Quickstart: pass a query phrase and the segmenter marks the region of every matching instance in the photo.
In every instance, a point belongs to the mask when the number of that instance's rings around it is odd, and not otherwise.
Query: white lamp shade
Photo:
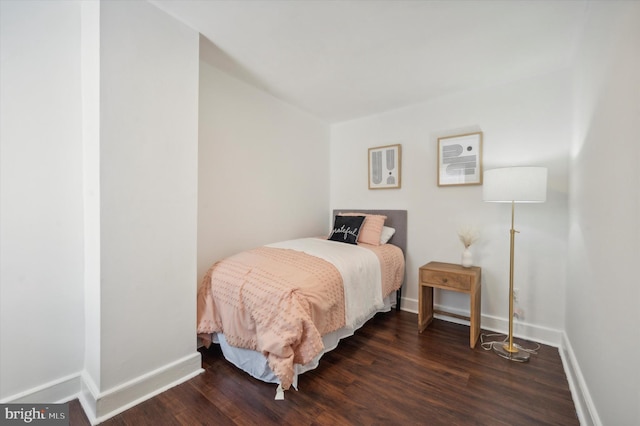
[[[547,168],[543,167],[510,167],[508,168],[500,168],[485,171],[483,175],[483,200],[487,202],[508,202],[527,203],[546,202],[547,176]]]

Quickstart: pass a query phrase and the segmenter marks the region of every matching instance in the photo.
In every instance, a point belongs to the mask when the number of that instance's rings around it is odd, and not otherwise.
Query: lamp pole
[[[519,350],[513,343],[513,337],[514,293],[514,264],[515,242],[515,234],[520,232],[515,229],[515,223],[514,219],[515,215],[515,200],[511,200],[511,218],[510,241],[510,260],[509,283],[509,327],[508,342],[494,342],[492,346],[493,347],[493,351],[502,357],[512,361],[525,362],[529,360],[530,356],[528,352]]]
[[[520,232],[515,230],[515,203],[538,203],[546,201],[547,177],[547,169],[543,167],[507,167],[484,171],[483,200],[489,202],[511,203],[510,255],[509,286],[509,337],[499,342],[492,342],[492,349],[498,355],[511,361],[524,362],[528,361],[530,357],[530,351],[519,347],[513,343],[514,299],[514,267],[515,245],[515,234]]]
[[[515,235],[517,232],[514,227],[515,205],[515,201],[511,201],[511,219],[510,242],[510,261],[509,284],[509,341],[507,345],[505,342],[504,349],[508,352],[513,353],[517,353],[518,349],[513,346],[513,326],[514,304],[513,296],[514,294],[514,262],[515,240]]]

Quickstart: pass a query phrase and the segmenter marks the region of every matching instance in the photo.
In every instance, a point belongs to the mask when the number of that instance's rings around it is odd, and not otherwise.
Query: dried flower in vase
[[[459,230],[458,233],[460,240],[463,244],[466,249],[470,247],[473,243],[477,241],[479,237],[479,233],[473,228],[468,227]]]

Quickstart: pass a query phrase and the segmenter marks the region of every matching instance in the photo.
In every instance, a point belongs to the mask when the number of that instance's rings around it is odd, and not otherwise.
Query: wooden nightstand
[[[431,262],[419,268],[419,310],[418,325],[420,334],[432,321],[435,313],[467,320],[470,322],[470,347],[474,348],[480,334],[481,292],[481,268],[474,266],[466,269],[460,265],[438,262]],[[470,295],[470,317],[455,314],[433,309],[433,288],[466,293]]]

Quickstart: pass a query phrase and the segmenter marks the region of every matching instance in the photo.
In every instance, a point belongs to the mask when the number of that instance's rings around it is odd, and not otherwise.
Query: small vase
[[[472,266],[473,261],[472,254],[469,248],[465,248],[462,254],[461,263],[462,266],[467,268]]]

